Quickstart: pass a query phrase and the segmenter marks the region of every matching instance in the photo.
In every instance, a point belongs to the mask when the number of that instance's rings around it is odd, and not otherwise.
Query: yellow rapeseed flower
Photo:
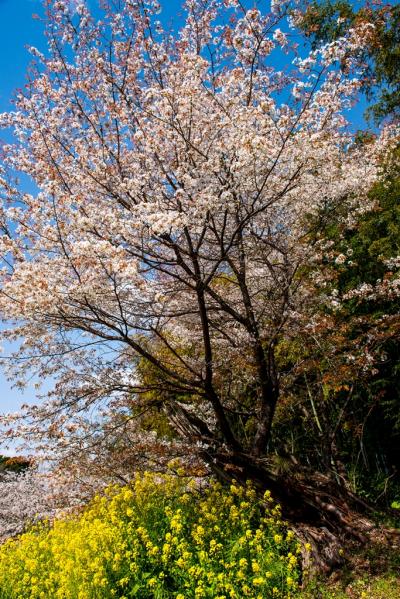
[[[242,487],[235,482],[230,490],[217,483],[201,490],[195,480],[148,474],[134,476],[132,484],[125,487],[112,486],[100,497],[95,498],[81,514],[69,516],[34,528],[18,538],[0,546],[0,588],[6,599],[110,599],[125,591],[125,597],[134,591],[138,597],[165,592],[171,578],[180,590],[175,599],[215,597],[229,599],[270,597],[285,599],[297,588],[298,547],[292,531],[288,531],[281,521],[280,509],[266,509],[265,502],[269,495],[259,502],[256,491],[249,485]],[[168,579],[163,569],[168,567]]]

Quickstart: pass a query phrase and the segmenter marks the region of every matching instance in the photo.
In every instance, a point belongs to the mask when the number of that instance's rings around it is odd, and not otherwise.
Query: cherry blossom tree
[[[33,461],[30,466],[21,472],[9,470],[1,471],[0,476],[0,542],[23,532],[29,526],[43,520],[49,521],[62,513],[75,509],[94,493],[102,488],[101,479],[90,479],[86,477],[79,482],[77,478],[73,478],[65,473],[40,471]]]
[[[354,103],[360,84],[353,69],[354,57],[368,35],[368,24],[349,30],[345,37],[302,56],[294,44],[296,15],[285,2],[274,3],[269,14],[238,0],[190,0],[185,3],[185,21],[179,29],[166,32],[158,18],[158,2],[139,0],[103,3],[101,19],[95,20],[82,1],[71,12],[68,1],[47,2],[48,55],[31,50],[36,58],[26,88],[17,95],[15,110],[0,117],[3,126],[13,129],[16,143],[3,146],[2,258],[0,309],[4,319],[14,325],[2,334],[8,340],[22,342],[10,365],[21,381],[35,369],[40,379],[52,377],[57,381],[47,400],[5,420],[5,435],[19,434],[45,448],[50,441],[65,456],[78,439],[81,451],[90,446],[100,419],[119,414],[121,428],[133,420],[141,447],[160,445],[156,419],[163,418],[169,428],[162,441],[179,454],[202,460],[221,477],[253,478],[274,491],[293,519],[312,510],[312,522],[321,511],[333,530],[346,528],[340,510],[331,510],[327,499],[316,501],[315,493],[293,480],[282,483],[268,467],[271,428],[286,373],[280,370],[275,350],[280,339],[306,331],[318,305],[308,273],[320,253],[317,231],[338,208],[353,224],[369,207],[368,190],[379,177],[381,160],[395,143],[395,131],[387,128],[370,144],[355,144],[343,113]],[[24,173],[36,184],[37,192],[24,194],[13,173]],[[283,55],[289,68],[279,69]]]

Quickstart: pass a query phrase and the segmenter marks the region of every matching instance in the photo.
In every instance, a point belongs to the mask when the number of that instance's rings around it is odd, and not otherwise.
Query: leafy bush
[[[130,486],[109,488],[103,496],[97,496],[81,514],[56,520],[53,524],[37,525],[20,537],[6,542],[0,549],[0,597],[10,599],[18,598],[91,599],[129,598],[222,599],[250,597],[255,599],[292,597],[298,585],[298,555],[300,548],[294,538],[294,533],[286,528],[280,517],[280,507],[274,504],[268,491],[261,502],[251,486],[225,488],[215,483],[203,490],[192,480],[165,475],[148,474],[137,476]]]

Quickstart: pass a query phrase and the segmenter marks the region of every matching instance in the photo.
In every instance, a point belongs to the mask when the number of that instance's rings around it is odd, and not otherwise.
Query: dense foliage
[[[334,216],[330,221],[324,236],[337,258],[336,272],[322,264],[318,267],[325,273],[325,279],[335,291],[340,308],[329,322],[334,331],[329,344],[326,336],[320,352],[314,355],[316,368],[309,369],[307,383],[300,377],[292,391],[292,397],[297,396],[297,407],[293,406],[282,415],[286,427],[288,415],[294,428],[310,408],[309,430],[314,443],[309,439],[297,442],[296,452],[313,464],[321,464],[321,457],[325,456],[325,467],[330,468],[357,492],[386,506],[399,499],[399,474],[397,465],[400,448],[399,413],[399,298],[394,289],[398,284],[398,276],[393,277],[400,253],[399,241],[400,237],[399,203],[400,193],[399,152],[397,148],[386,165],[383,180],[373,186],[370,192],[374,207],[364,215],[352,230],[346,230]],[[370,36],[359,58],[364,90],[369,100],[368,114],[378,121],[387,120],[398,121],[400,105],[399,84],[399,22],[400,14],[398,4],[336,2],[328,1],[307,3],[300,19],[302,28],[315,48],[322,43],[332,43],[357,23],[370,23]],[[364,353],[373,367],[368,371],[365,361],[361,368],[350,368],[343,357],[355,354],[355,349]],[[328,439],[313,456],[310,450],[318,437]],[[375,136],[370,132],[358,132],[362,144]],[[300,430],[294,436],[300,441]],[[319,378],[318,391],[314,383]],[[300,394],[305,400],[299,402]]]
[[[293,597],[299,579],[298,560],[301,547],[295,541],[293,533],[285,527],[281,520],[279,507],[273,503],[269,492],[260,501],[251,485],[245,488],[233,485],[226,489],[214,484],[201,490],[194,480],[147,474],[136,478],[130,486],[109,488],[105,495],[96,497],[81,514],[55,521],[52,526],[37,526],[17,539],[8,541],[0,550],[0,598],[5,599],[109,599],[113,597],[151,599],[195,599],[249,598],[256,599]]]
[[[327,248],[317,265],[316,273],[323,284],[315,289],[325,307],[325,323],[320,322],[312,340],[302,336],[280,349],[280,360],[288,369],[295,366],[285,392],[286,399],[274,425],[274,448],[281,460],[294,456],[314,469],[331,472],[358,493],[387,507],[399,497],[399,472],[396,464],[400,448],[399,413],[399,298],[390,286],[399,284],[388,268],[388,264],[396,267],[390,257],[399,255],[400,224],[399,217],[399,167],[397,150],[387,166],[384,180],[373,187],[370,194],[374,207],[360,218],[355,228],[347,229],[339,218],[331,218],[324,235]],[[333,294],[334,305],[325,305],[326,290]],[[283,467],[295,469],[296,463],[287,459]],[[300,356],[304,361],[296,367]]]

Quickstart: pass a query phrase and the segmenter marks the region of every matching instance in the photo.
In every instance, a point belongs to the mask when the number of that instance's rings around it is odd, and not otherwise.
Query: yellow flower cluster
[[[0,548],[0,599],[125,599],[136,597],[143,599],[256,599],[293,597],[297,587],[298,570],[296,553],[298,549],[292,531],[287,531],[281,519],[279,507],[275,506],[268,495],[260,502],[253,488],[234,485],[227,489],[216,483],[202,490],[191,480],[148,473],[137,477],[129,487],[112,486],[103,496],[96,497],[82,513],[57,520],[51,525],[41,524],[20,537],[9,541]]]

